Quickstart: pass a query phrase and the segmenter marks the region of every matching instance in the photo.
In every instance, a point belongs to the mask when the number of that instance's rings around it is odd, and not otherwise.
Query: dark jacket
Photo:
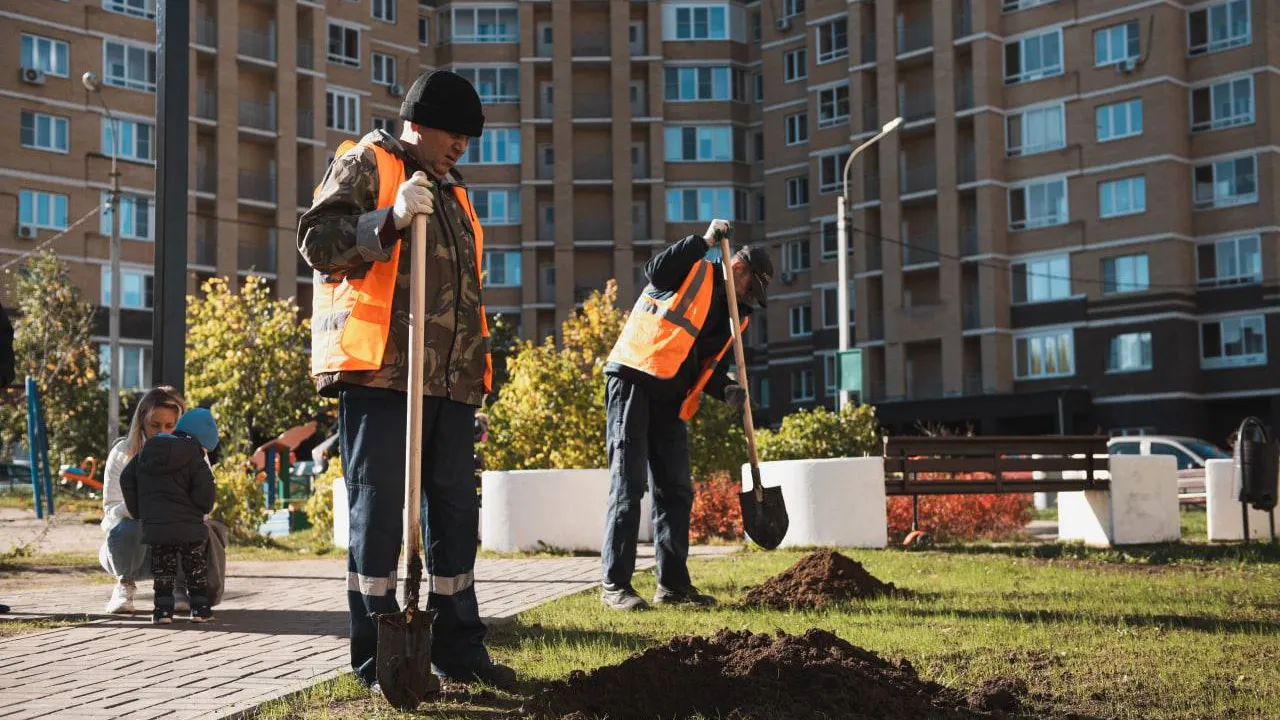
[[[681,401],[696,381],[704,360],[716,356],[730,338],[731,328],[721,261],[717,258],[714,262],[712,300],[708,314],[689,354],[674,377],[662,380],[641,371],[612,362],[605,366],[605,374],[621,377],[644,387],[652,393],[673,401]],[[706,258],[708,250],[705,240],[696,234],[676,242],[649,260],[645,267],[645,275],[650,284],[642,291],[659,298],[668,297],[677,292],[696,263]],[[726,373],[735,358],[731,347],[721,360],[702,393],[723,401],[725,387],[737,382]],[[740,317],[744,320],[752,312],[750,306],[739,302]]]
[[[16,362],[14,350],[14,330],[3,307],[0,305],[0,387],[6,387],[12,383],[16,376]]]
[[[212,510],[215,501],[213,476],[197,441],[185,435],[158,434],[148,439],[140,451],[125,467],[121,476],[121,487],[129,514],[141,522],[143,543],[154,545],[202,542],[209,536],[203,517]]]

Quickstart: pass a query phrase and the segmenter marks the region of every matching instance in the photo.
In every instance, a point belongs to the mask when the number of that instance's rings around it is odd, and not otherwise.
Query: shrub
[[[317,540],[323,539],[325,543],[331,542],[333,529],[334,514],[332,489],[334,482],[344,477],[340,459],[335,457],[330,462],[325,472],[313,479],[311,496],[307,501],[304,509],[314,531]]]
[[[242,455],[230,455],[214,466],[215,488],[215,506],[210,516],[227,526],[231,541],[252,542],[260,538],[258,530],[269,515],[265,507],[265,493],[261,478],[250,470],[247,458]]]
[[[740,540],[743,536],[740,502],[738,498],[742,483],[733,481],[734,476],[724,472],[719,472],[706,480],[695,484],[695,496],[690,518],[690,542],[697,544],[704,543],[713,538],[728,540]]]
[[[921,496],[919,500],[919,527],[935,540],[953,541],[1002,538],[1016,534],[1031,520],[1033,503],[1031,494],[989,494],[985,495],[955,495]],[[888,497],[887,511],[890,542],[899,542],[910,532],[912,516],[912,498],[908,496]]]
[[[795,412],[785,417],[777,431],[762,430],[757,433],[758,453],[761,461],[769,461],[847,457],[858,457],[882,454],[883,446],[873,407],[868,405],[847,405],[838,414],[824,407]]]

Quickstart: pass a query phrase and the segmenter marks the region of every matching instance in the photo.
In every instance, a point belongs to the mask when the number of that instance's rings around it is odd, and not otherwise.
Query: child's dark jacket
[[[121,475],[121,487],[129,514],[141,522],[143,543],[153,545],[203,542],[209,537],[203,516],[212,510],[215,498],[213,476],[197,440],[184,435],[159,434],[148,439],[139,453],[126,466]]]

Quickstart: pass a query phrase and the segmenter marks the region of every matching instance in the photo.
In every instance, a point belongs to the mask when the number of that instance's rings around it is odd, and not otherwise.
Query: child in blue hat
[[[203,518],[214,506],[214,484],[212,472],[204,457],[219,444],[217,425],[208,409],[195,408],[188,411],[178,420],[173,434],[158,433],[147,440],[140,451],[126,466],[121,476],[121,487],[129,514],[141,522],[143,541],[150,545],[154,590],[153,623],[162,624],[172,623],[174,610],[174,585],[180,560],[186,575],[191,608],[189,621],[197,623],[209,621],[213,616],[208,591],[207,529]]]

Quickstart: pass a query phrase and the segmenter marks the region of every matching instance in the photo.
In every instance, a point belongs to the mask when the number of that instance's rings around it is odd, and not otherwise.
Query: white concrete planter
[[[1208,526],[1208,539],[1212,541],[1238,541],[1243,539],[1243,523],[1241,503],[1237,500],[1236,483],[1237,469],[1233,459],[1214,459],[1206,462],[1206,507]],[[1249,533],[1251,539],[1266,539],[1270,537],[1270,514],[1248,507]]]
[[[603,544],[610,480],[608,469],[570,469],[559,470],[486,471],[482,476],[481,545],[484,549],[501,552],[532,551],[545,547],[600,553]],[[652,495],[647,491],[641,502],[640,541],[652,539]]]
[[[883,457],[867,457],[765,462],[760,467],[763,485],[767,487],[781,486],[790,521],[781,547],[829,546],[872,548],[884,548],[888,543],[884,464]],[[750,465],[744,465],[742,471],[743,490],[751,484]]]
[[[1060,540],[1081,541],[1090,546],[1109,546],[1178,541],[1180,537],[1180,523],[1176,461],[1170,456],[1110,456],[1108,475],[1099,474],[1100,478],[1109,475],[1110,489],[1106,491],[1063,492],[1058,495]],[[1064,473],[1064,477],[1082,477],[1083,473]]]

